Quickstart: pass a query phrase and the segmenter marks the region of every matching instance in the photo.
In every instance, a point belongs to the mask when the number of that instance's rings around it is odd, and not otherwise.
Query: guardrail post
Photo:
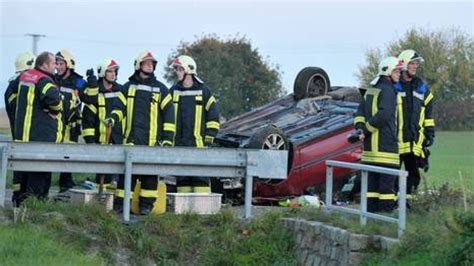
[[[6,183],[7,173],[8,152],[8,147],[6,146],[2,146],[4,147],[1,147],[1,164],[0,183],[0,206],[3,207],[5,206]]]
[[[123,208],[123,218],[125,222],[129,222],[130,218],[130,205],[131,187],[132,159],[131,151],[125,150],[125,174],[124,187],[125,193],[124,191]]]
[[[398,237],[400,238],[402,235],[406,227],[406,183],[407,173],[402,171],[400,171],[399,176],[399,188],[398,213],[399,218],[398,221]]]
[[[328,207],[332,206],[332,199],[333,181],[333,167],[331,166],[327,166],[326,177],[326,206]]]
[[[247,174],[246,173],[245,188],[245,218],[250,218],[251,216],[252,203],[253,177]]]
[[[364,170],[362,170],[361,180],[361,209],[360,224],[362,225],[366,225],[367,221],[367,216],[366,218],[365,214],[367,211],[367,201],[368,181],[368,172]]]

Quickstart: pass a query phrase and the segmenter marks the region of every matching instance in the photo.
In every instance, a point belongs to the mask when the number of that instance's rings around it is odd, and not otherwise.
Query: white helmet
[[[403,51],[399,54],[398,58],[403,64],[403,70],[407,70],[408,64],[412,61],[418,61],[419,63],[423,63],[424,61],[424,59],[415,51],[411,49],[408,49]]]
[[[174,59],[171,64],[170,67],[175,67],[179,66],[184,68],[184,72],[187,74],[193,75],[197,75],[197,67],[196,63],[192,57],[185,55],[181,55]]]
[[[18,54],[15,60],[15,66],[16,72],[19,72],[31,69],[34,67],[35,57],[31,52],[23,52],[19,54]]]
[[[110,59],[105,60],[97,66],[97,69],[98,77],[103,78],[104,78],[107,71],[112,69],[116,71],[116,73],[117,73],[120,67],[114,59],[110,58]]]
[[[154,68],[155,70],[157,62],[157,61],[153,55],[150,51],[140,52],[139,54],[135,60],[134,63],[135,70],[140,70],[141,63],[147,60],[153,60]]]
[[[70,69],[74,69],[75,67],[75,61],[73,56],[68,50],[64,49],[63,49],[56,53],[56,59],[64,60],[66,63],[66,67]]]
[[[395,69],[400,69],[403,67],[403,63],[397,58],[392,56],[388,57],[387,57],[382,60],[381,61],[378,67],[378,75],[381,76],[390,76]]]

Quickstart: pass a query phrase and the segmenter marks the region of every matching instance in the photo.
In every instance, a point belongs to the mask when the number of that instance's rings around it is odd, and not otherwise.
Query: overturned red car
[[[261,107],[238,116],[222,124],[221,129],[215,141],[221,147],[232,147],[283,150],[289,150],[288,171],[288,176],[285,181],[260,178],[255,181],[253,193],[254,197],[269,198],[277,198],[303,194],[309,188],[324,184],[326,171],[325,160],[336,160],[350,162],[359,162],[362,152],[362,146],[360,142],[352,144],[347,141],[347,137],[353,130],[353,118],[361,98],[360,89],[355,87],[331,87],[329,77],[323,69],[315,67],[307,67],[300,71],[295,80],[293,93]],[[335,183],[343,183],[351,173],[349,170],[335,169],[334,176]],[[235,188],[239,186],[227,184],[226,188]]]

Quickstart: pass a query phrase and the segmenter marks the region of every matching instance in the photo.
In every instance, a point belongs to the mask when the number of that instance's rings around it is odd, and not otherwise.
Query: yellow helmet
[[[16,72],[19,72],[31,69],[34,67],[35,57],[31,52],[23,52],[19,54],[18,54],[15,60],[15,66]]]
[[[401,69],[403,66],[403,64],[398,58],[390,56],[385,58],[379,63],[378,70],[378,76],[390,76],[395,69]]]
[[[58,59],[62,60],[66,62],[66,67],[70,69],[74,69],[75,67],[75,61],[73,56],[69,51],[65,49],[61,49],[60,51],[56,53],[56,59]]]
[[[150,51],[146,51],[138,54],[137,58],[135,59],[134,64],[135,70],[140,70],[141,63],[147,60],[153,60],[154,66],[154,70],[156,67],[157,61],[153,55]]]
[[[407,70],[407,67],[410,62],[413,61],[417,60],[419,63],[423,63],[424,61],[424,59],[415,51],[411,49],[408,49],[403,51],[399,54],[398,58],[403,64],[403,70]]]
[[[113,59],[111,58],[106,60],[105,60],[98,65],[97,68],[98,77],[104,78],[107,71],[108,70],[115,69],[116,72],[118,72],[119,68],[119,66],[117,62]]]
[[[184,68],[184,72],[187,74],[193,75],[197,75],[197,67],[196,63],[192,57],[185,55],[181,55],[174,59],[170,67],[174,67],[179,66]]]

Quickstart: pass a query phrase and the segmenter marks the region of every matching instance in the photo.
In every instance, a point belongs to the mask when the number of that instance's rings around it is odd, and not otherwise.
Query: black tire
[[[286,136],[283,131],[276,127],[273,126],[269,126],[259,131],[251,137],[249,143],[248,148],[262,149],[273,150],[290,150],[290,144]],[[263,182],[271,184],[276,184],[282,182],[282,180],[272,179],[258,178]]]
[[[304,67],[298,74],[295,80],[294,87],[294,99],[298,100],[310,97],[322,96],[326,95],[330,87],[330,82],[328,74],[321,68],[315,67]]]
[[[280,129],[273,126],[269,126],[259,131],[250,138],[248,147],[251,148],[261,149],[278,150],[289,150],[289,143],[287,138],[283,132]]]

